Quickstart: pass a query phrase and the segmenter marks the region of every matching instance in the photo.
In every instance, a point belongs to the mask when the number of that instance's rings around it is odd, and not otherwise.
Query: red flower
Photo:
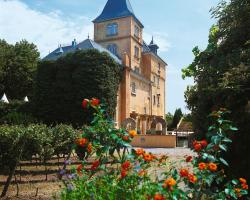
[[[125,141],[129,141],[129,136],[124,136],[121,138]]]
[[[192,156],[187,156],[186,158],[186,162],[191,162],[192,160]]]
[[[127,176],[127,171],[123,169],[121,172],[121,178],[123,178]]]
[[[131,165],[130,161],[125,161],[122,165],[122,169],[124,170],[128,170],[129,169]]]
[[[93,161],[91,168],[91,170],[96,170],[99,165],[100,165],[100,161],[98,160],[94,162]]]
[[[163,196],[160,194],[155,194],[154,199],[155,200],[165,200],[164,196]]]
[[[191,174],[190,175],[189,173],[188,178],[191,183],[193,183],[197,182],[197,177],[195,175]]]
[[[82,106],[85,110],[86,109],[89,101],[88,99],[84,99],[82,102]]]
[[[88,140],[85,138],[82,138],[78,139],[76,143],[80,146],[83,147],[87,144]]]
[[[98,106],[100,104],[100,100],[96,98],[92,98],[91,103],[92,106]]]
[[[188,177],[189,173],[188,170],[184,169],[181,169],[180,172],[180,176],[183,177]]]
[[[206,147],[208,144],[209,143],[205,140],[203,140],[199,143],[203,146],[201,147]]]
[[[194,145],[194,149],[197,151],[200,151],[202,149],[202,145],[199,143],[198,143]]]
[[[83,165],[81,164],[80,163],[77,167],[77,173],[80,174],[82,173]]]

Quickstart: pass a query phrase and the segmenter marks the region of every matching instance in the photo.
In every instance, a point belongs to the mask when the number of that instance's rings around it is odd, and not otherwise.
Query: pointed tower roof
[[[114,19],[122,18],[131,16],[134,17],[134,18],[141,27],[143,27],[142,23],[139,21],[135,15],[129,0],[108,0],[102,12],[93,22],[96,23],[102,22]]]

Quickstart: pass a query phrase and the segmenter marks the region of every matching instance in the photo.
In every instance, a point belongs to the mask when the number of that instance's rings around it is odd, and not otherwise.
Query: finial
[[[152,39],[150,43],[150,44],[154,44],[154,39],[152,35]]]

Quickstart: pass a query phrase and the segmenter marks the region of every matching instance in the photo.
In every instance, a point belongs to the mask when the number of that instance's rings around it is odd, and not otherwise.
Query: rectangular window
[[[109,36],[117,35],[118,33],[118,24],[116,23],[111,23],[113,24],[108,24],[106,28],[106,35]]]
[[[156,99],[154,94],[153,99],[153,103],[155,106],[156,102]]]
[[[159,88],[160,84],[160,77],[158,77],[157,80],[157,85]]]
[[[139,48],[136,46],[135,45],[134,52],[134,56],[137,58],[139,58]]]
[[[157,94],[157,105],[159,108],[160,104],[160,94]]]
[[[134,28],[134,35],[137,39],[138,37],[139,39],[140,33],[139,27],[135,25]]]
[[[131,85],[131,93],[135,95],[136,93],[136,86],[135,82],[132,82]]]

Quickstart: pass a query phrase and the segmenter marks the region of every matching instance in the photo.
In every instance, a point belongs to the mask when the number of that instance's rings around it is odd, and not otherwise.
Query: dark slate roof
[[[142,24],[135,15],[133,11],[132,7],[129,0],[108,0],[101,14],[97,18],[92,21],[95,23],[97,23],[120,18],[127,17],[131,16],[134,17],[138,24],[142,27],[144,26]]]
[[[42,59],[45,60],[55,60],[62,56],[66,55],[67,53],[76,51],[77,50],[97,49],[98,51],[103,52],[107,52],[116,62],[120,64],[122,63],[120,59],[115,55],[108,50],[103,47],[92,40],[90,39],[87,39],[77,44],[76,45],[76,41],[74,46],[72,41],[72,45],[68,46],[65,46],[59,47],[49,54]]]

